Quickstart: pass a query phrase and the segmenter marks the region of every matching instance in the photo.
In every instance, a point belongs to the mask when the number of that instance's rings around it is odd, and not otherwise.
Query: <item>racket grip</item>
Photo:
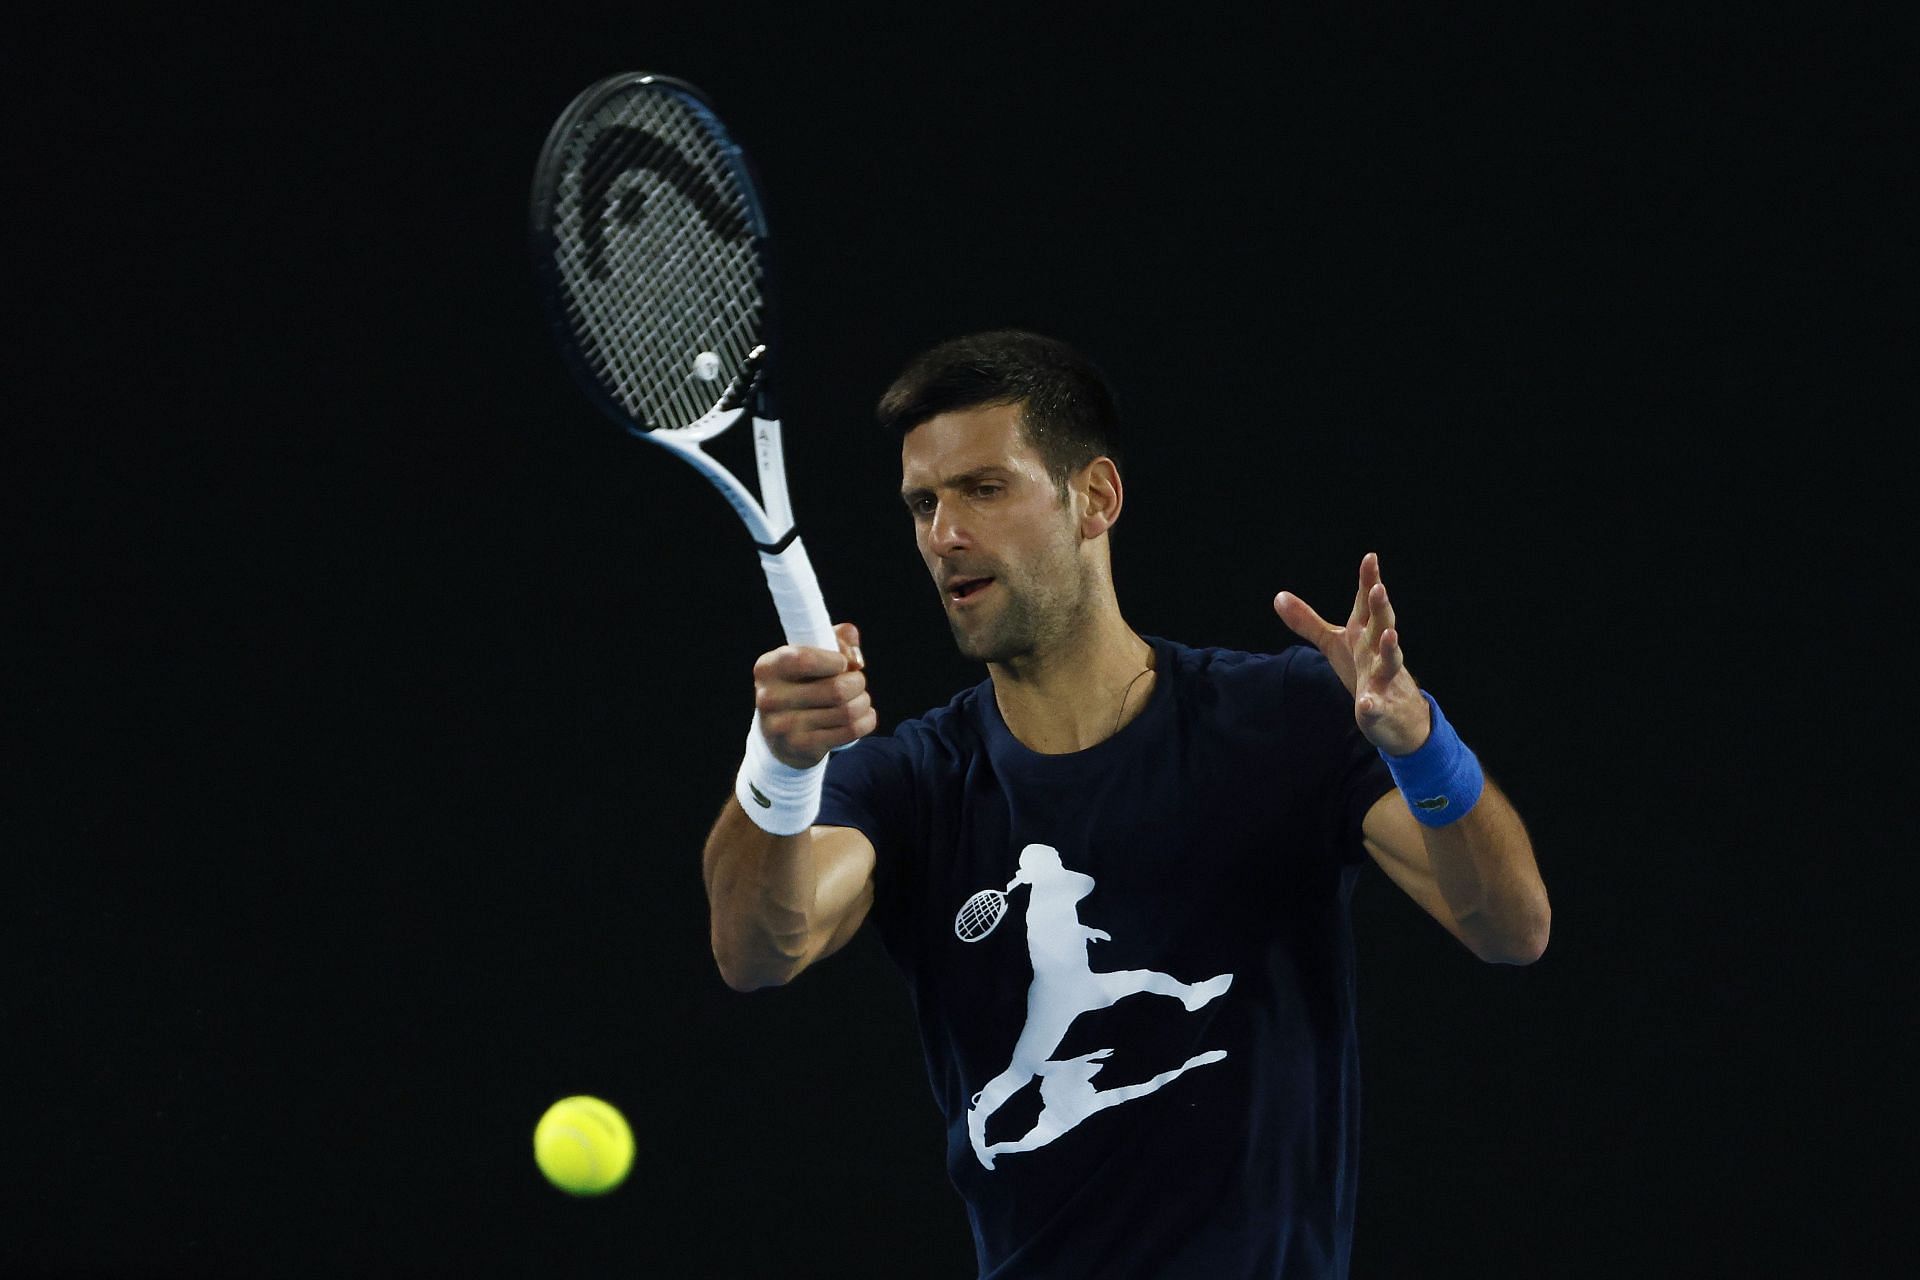
[[[801,539],[797,536],[779,553],[758,552],[787,642],[796,645],[838,651],[838,644],[815,573]]]

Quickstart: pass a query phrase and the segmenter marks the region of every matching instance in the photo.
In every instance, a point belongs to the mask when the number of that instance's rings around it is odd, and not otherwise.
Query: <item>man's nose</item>
[[[930,540],[932,548],[938,553],[943,555],[965,548],[969,543],[969,536],[959,523],[957,510],[953,505],[939,501],[932,516],[930,526]]]

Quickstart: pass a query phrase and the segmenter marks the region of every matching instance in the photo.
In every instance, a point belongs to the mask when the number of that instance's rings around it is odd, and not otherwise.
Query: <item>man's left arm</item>
[[[1411,817],[1406,799],[1396,789],[1371,806],[1362,823],[1365,847],[1387,876],[1479,958],[1490,963],[1532,964],[1547,948],[1551,912],[1527,834],[1516,810],[1489,779],[1476,803],[1465,815],[1443,827],[1424,827]]]
[[[1275,612],[1297,633],[1321,650],[1355,699],[1355,724],[1387,760],[1399,787],[1376,802],[1362,820],[1365,846],[1389,877],[1481,959],[1494,963],[1530,964],[1544,952],[1550,927],[1550,907],[1525,827],[1504,794],[1482,775],[1479,764],[1407,671],[1392,607],[1373,552],[1362,558],[1354,606],[1345,627],[1329,624],[1295,595],[1282,591],[1274,600]]]

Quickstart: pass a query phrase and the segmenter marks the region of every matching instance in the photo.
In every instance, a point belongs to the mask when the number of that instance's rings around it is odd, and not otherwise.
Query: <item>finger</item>
[[[1397,630],[1389,627],[1382,633],[1379,651],[1379,660],[1372,675],[1373,681],[1377,687],[1385,688],[1404,668],[1404,656]]]
[[[1365,626],[1371,617],[1368,599],[1371,588],[1378,580],[1377,556],[1370,552],[1363,556],[1358,570],[1356,592],[1349,625],[1357,628]]]
[[[1397,624],[1397,616],[1383,583],[1380,588],[1384,604],[1386,621],[1383,630],[1383,642],[1391,635],[1393,649],[1398,655],[1400,642],[1400,635]],[[1395,670],[1399,669],[1396,662]]]
[[[1383,583],[1376,582],[1369,590],[1368,605],[1367,643],[1370,651],[1378,653],[1381,636],[1394,625],[1392,609]]]
[[[1379,651],[1366,674],[1356,697],[1356,710],[1363,720],[1370,720],[1383,713],[1396,681],[1400,680],[1405,670],[1405,659],[1398,631],[1389,627],[1382,635]]]
[[[832,676],[806,681],[789,681],[773,680],[756,683],[756,707],[763,712],[771,712],[842,706],[863,695],[866,688],[864,672],[846,671]]]
[[[836,625],[834,629],[841,653],[847,657],[850,667],[855,670],[863,670],[865,665],[860,646],[860,635],[857,626],[850,622],[843,622]]]
[[[1372,589],[1373,609],[1380,619],[1380,630],[1383,632],[1396,626],[1395,614],[1384,582],[1376,582]]]
[[[762,716],[763,734],[777,755],[795,754],[813,755],[843,744],[871,730],[876,719],[873,709],[868,705],[855,712],[845,708],[793,710]]]
[[[863,695],[854,702],[827,708],[804,708],[791,710],[773,718],[772,722],[785,736],[792,738],[814,734],[829,734],[849,730],[872,709],[870,700]]]
[[[872,732],[877,726],[877,716],[870,710],[849,724],[830,726],[824,729],[803,731],[789,739],[798,751],[815,758],[823,757],[834,749],[847,745]]]
[[[848,669],[847,656],[835,650],[786,645],[762,655],[755,665],[756,681],[792,681],[813,680],[838,674]]]
[[[1273,606],[1276,613],[1289,628],[1316,647],[1324,647],[1339,637],[1341,630],[1329,623],[1299,597],[1283,590],[1274,597]]]

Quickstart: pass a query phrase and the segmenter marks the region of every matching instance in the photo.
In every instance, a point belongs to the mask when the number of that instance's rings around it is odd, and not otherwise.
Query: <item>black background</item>
[[[791,488],[832,612],[860,622],[884,725],[941,702],[979,673],[955,655],[895,499],[898,447],[871,427],[871,403],[906,357],[947,335],[1011,323],[1068,338],[1108,369],[1132,433],[1115,569],[1126,616],[1141,631],[1258,650],[1290,642],[1267,603],[1282,586],[1337,614],[1363,551],[1380,551],[1412,663],[1527,817],[1557,914],[1547,957],[1526,970],[1479,965],[1374,871],[1356,900],[1366,1104],[1355,1276],[1859,1275],[1905,1217],[1894,1052],[1913,1015],[1904,901],[1902,594],[1911,545],[1892,538],[1915,399],[1895,361],[1896,260],[1911,244],[1911,42],[1892,8],[1504,7],[1107,7],[1086,19],[978,5],[926,8],[515,6],[426,18],[49,9],[16,20],[10,81],[10,723],[9,912],[0,1048],[8,1081],[0,1271],[83,1276],[361,1274],[969,1276],[972,1256],[903,992],[871,936],[782,992],[731,994],[708,958],[697,848],[738,762],[754,655],[778,641],[773,611],[733,515],[690,470],[600,420],[569,381],[540,324],[525,249],[525,193],[544,133],[579,88],[617,70],[659,69],[703,86],[757,161],[782,253]],[[611,1198],[574,1202],[540,1180],[528,1139],[541,1109],[572,1091],[608,1097],[637,1128],[636,1172]]]

